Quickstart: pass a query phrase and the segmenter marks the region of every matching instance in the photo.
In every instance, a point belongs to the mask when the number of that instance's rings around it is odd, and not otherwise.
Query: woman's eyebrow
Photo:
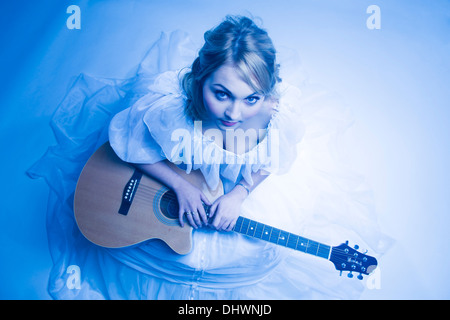
[[[219,87],[227,93],[227,94],[232,95],[233,95],[230,90],[229,90],[224,86],[222,84],[218,84],[217,83],[213,84],[213,86],[217,86]],[[259,96],[260,94],[257,92],[255,92],[251,94],[246,97],[247,98],[257,95]]]
[[[231,94],[231,90],[230,92],[226,87],[221,84],[213,84],[213,86],[219,87],[226,92],[226,93]]]

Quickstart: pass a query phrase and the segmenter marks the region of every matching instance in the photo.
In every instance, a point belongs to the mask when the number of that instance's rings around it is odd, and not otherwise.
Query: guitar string
[[[163,188],[158,188],[142,185],[140,185],[138,190],[140,189],[147,192],[147,194],[154,195],[162,189]],[[176,196],[172,190],[168,189],[168,191],[172,191],[170,193],[166,193],[166,196],[170,198],[168,199],[176,199]],[[138,192],[135,193],[138,194]]]
[[[141,189],[152,190],[158,191],[162,189],[163,189],[163,187],[155,187],[145,185],[141,184],[140,184],[138,188],[140,189],[143,188]],[[164,187],[164,189],[165,188],[167,187]],[[169,188],[168,190],[170,190]]]
[[[144,194],[142,195],[152,196],[156,195],[161,189],[162,188],[155,188],[144,186],[140,186],[139,189],[142,192],[138,192],[136,191],[135,195]],[[166,193],[166,195],[165,196],[172,200],[176,199],[176,195],[175,195],[172,193]]]

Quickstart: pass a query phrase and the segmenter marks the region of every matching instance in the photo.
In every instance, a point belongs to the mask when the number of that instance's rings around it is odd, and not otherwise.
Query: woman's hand
[[[180,225],[184,228],[184,214],[192,227],[196,229],[208,223],[208,218],[204,208],[203,203],[209,206],[211,205],[209,201],[200,189],[199,189],[187,181],[185,180],[180,180],[181,183],[174,188],[177,198],[179,206],[179,217]]]
[[[186,215],[189,223],[192,227],[197,228],[208,224],[218,230],[222,230],[231,231],[234,227],[240,213],[241,205],[250,192],[254,188],[267,178],[268,173],[262,170],[252,173],[253,184],[251,187],[243,180],[228,193],[220,197],[211,205],[209,201],[200,189],[199,189],[183,178],[168,166],[165,160],[152,164],[133,164],[139,169],[151,177],[160,181],[175,192],[179,205],[179,220],[182,227],[184,226],[184,215]],[[207,216],[203,204],[210,206],[209,217]]]
[[[236,186],[235,188],[228,193],[218,198],[213,204],[210,209],[210,226],[214,227],[217,230],[226,231],[230,231],[233,229],[240,214],[242,204],[248,194],[246,190],[240,186]]]

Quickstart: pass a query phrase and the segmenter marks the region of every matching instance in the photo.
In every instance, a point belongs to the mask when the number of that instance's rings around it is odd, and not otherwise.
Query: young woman
[[[148,93],[129,108],[116,115],[110,124],[109,135],[111,145],[121,159],[134,164],[147,174],[159,180],[175,191],[178,200],[180,225],[184,225],[184,218],[196,229],[193,236],[194,249],[187,256],[180,256],[155,243],[146,244],[149,254],[157,256],[163,265],[173,265],[183,270],[182,277],[165,283],[185,294],[180,296],[174,291],[163,298],[189,298],[226,297],[225,292],[234,298],[248,297],[243,288],[250,282],[254,285],[280,263],[282,255],[278,248],[232,233],[226,234],[216,231],[230,231],[234,226],[246,199],[270,174],[278,169],[281,161],[286,168],[293,157],[284,159],[283,154],[291,154],[300,136],[301,131],[291,134],[302,127],[299,118],[288,104],[283,104],[283,95],[279,96],[279,83],[276,51],[266,31],[258,27],[251,19],[244,17],[228,17],[225,21],[205,34],[205,43],[189,70],[167,71],[157,76]],[[208,186],[214,189],[222,182],[225,194],[211,203],[202,191],[188,182],[169,167],[165,160],[177,163],[188,172],[198,169],[202,172]],[[173,138],[173,132],[181,129],[189,133],[184,139],[193,140],[180,150],[179,140]],[[266,214],[277,216],[276,212],[265,212],[255,216],[261,220]],[[154,280],[160,287],[164,281],[155,274]],[[209,218],[205,212],[203,204],[210,206]],[[280,145],[279,135],[287,142]],[[271,152],[261,152],[271,145]],[[284,87],[284,95],[289,95],[288,89]],[[179,157],[180,153],[190,156]]]
[[[240,215],[293,232],[307,231],[305,235],[320,235],[324,242],[344,241],[348,237],[359,239],[360,228],[372,247],[378,247],[382,238],[375,223],[368,217],[371,211],[351,207],[356,202],[360,207],[364,199],[352,200],[339,177],[343,177],[360,191],[361,187],[342,172],[330,173],[323,168],[337,165],[333,158],[322,168],[330,152],[319,148],[335,144],[335,133],[344,131],[334,125],[334,119],[344,119],[333,103],[322,99],[322,92],[303,93],[280,79],[276,51],[267,33],[247,17],[227,17],[220,25],[205,33],[205,42],[198,54],[183,32],[175,32],[158,40],[142,62],[135,78],[122,82],[97,79],[83,75],[79,77],[54,115],[52,125],[59,144],[48,152],[28,173],[33,177],[44,176],[51,187],[48,212],[49,246],[54,262],[49,282],[49,293],[57,299],[275,299],[354,298],[363,290],[363,284],[337,276],[331,264],[263,241],[251,239],[231,231]],[[87,158],[107,139],[120,159],[133,164],[150,176],[159,180],[175,192],[179,205],[179,222],[183,227],[187,223],[194,227],[192,252],[179,256],[160,241],[151,240],[136,246],[119,249],[105,249],[88,242],[79,232],[73,219],[72,200],[76,180]],[[189,173],[195,170],[201,172],[208,187],[214,190],[222,183],[224,195],[211,202],[203,191],[188,182],[169,166],[169,161]],[[296,144],[302,139],[304,119],[309,130],[304,136],[301,160],[293,164],[297,154]],[[323,138],[331,137],[328,144]],[[209,217],[204,206],[209,207]]]
[[[278,68],[276,61],[275,49],[267,33],[255,25],[251,19],[245,17],[239,18],[229,17],[226,21],[205,34],[205,44],[194,62],[190,71],[182,76],[174,73],[163,74],[162,77],[172,77],[171,81],[178,82],[183,86],[177,89],[183,98],[170,99],[165,94],[163,106],[159,106],[161,98],[148,102],[144,100],[120,114],[112,122],[110,132],[110,142],[124,161],[141,163],[137,166],[149,175],[161,181],[175,191],[180,205],[180,222],[183,226],[184,215],[194,228],[208,225],[220,230],[232,230],[239,215],[241,204],[252,190],[268,176],[263,167],[274,164],[265,158],[266,163],[253,163],[250,176],[244,177],[239,173],[252,165],[247,161],[239,165],[232,177],[219,174],[235,164],[226,164],[223,156],[210,161],[204,159],[198,164],[201,169],[210,171],[213,166],[217,169],[213,177],[207,177],[207,182],[222,180],[226,183],[226,194],[212,204],[209,219],[206,214],[202,203],[210,204],[204,194],[170,169],[160,156],[143,158],[135,156],[148,141],[137,141],[144,135],[135,136],[138,130],[148,131],[154,136],[145,138],[159,145],[165,143],[155,138],[160,130],[158,120],[163,115],[171,118],[172,122],[163,124],[170,130],[193,128],[196,120],[200,124],[203,136],[220,129],[216,143],[221,152],[245,154],[257,146],[260,140],[264,138],[271,119],[275,115],[278,104],[276,97]],[[146,109],[143,118],[145,125],[137,124],[142,114],[136,110]],[[170,140],[163,148],[173,148],[173,144]],[[244,133],[238,137],[233,133],[237,130]],[[292,136],[292,148],[297,140]],[[134,126],[129,130],[131,121]],[[281,150],[272,150],[277,154]],[[260,164],[261,169],[254,169]]]

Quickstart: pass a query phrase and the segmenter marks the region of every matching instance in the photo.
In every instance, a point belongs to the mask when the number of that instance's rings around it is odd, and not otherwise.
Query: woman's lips
[[[229,127],[230,127],[238,123],[239,122],[232,122],[221,120],[220,120],[223,125]]]

